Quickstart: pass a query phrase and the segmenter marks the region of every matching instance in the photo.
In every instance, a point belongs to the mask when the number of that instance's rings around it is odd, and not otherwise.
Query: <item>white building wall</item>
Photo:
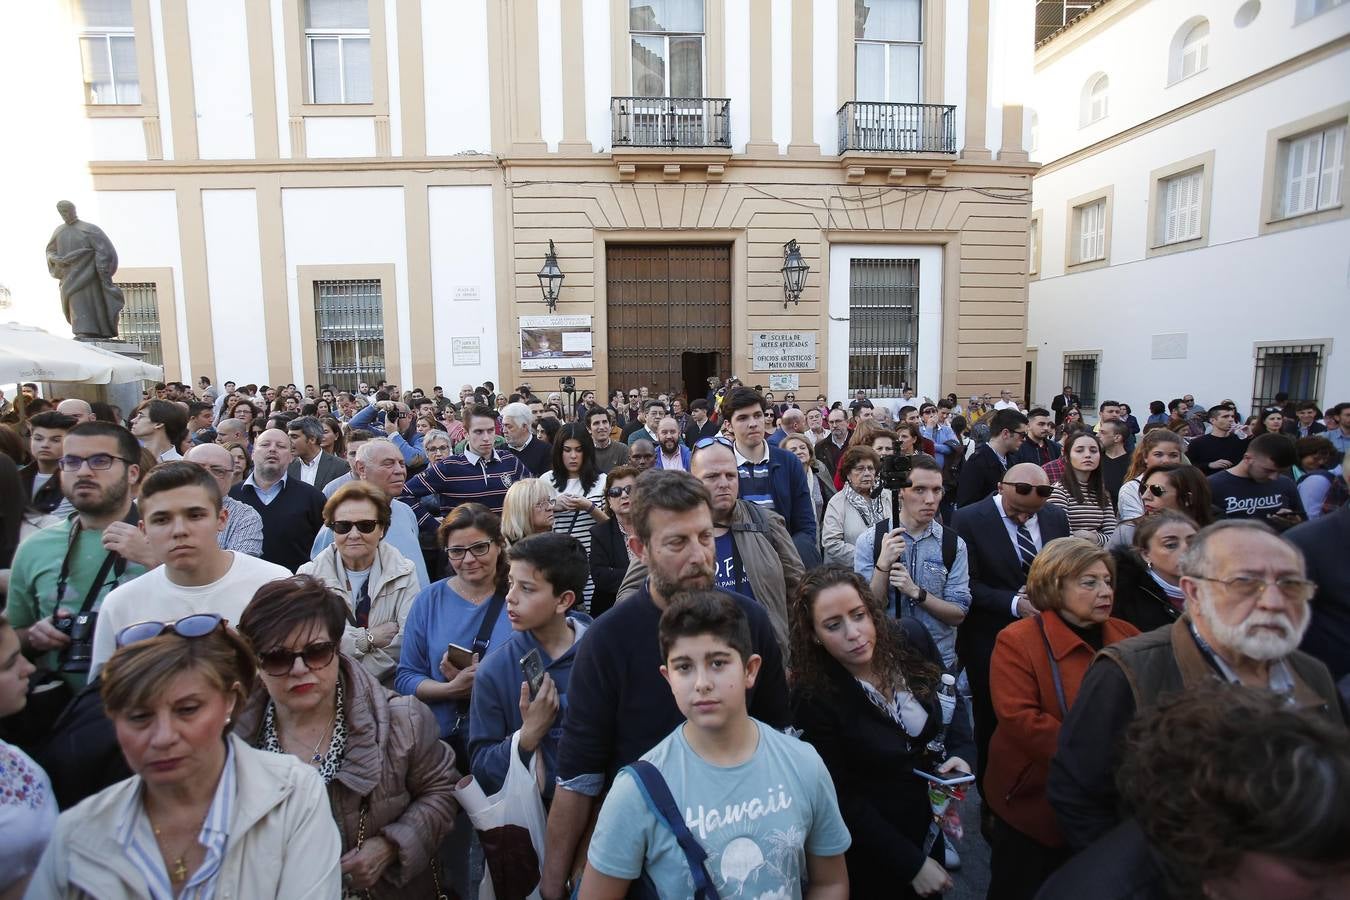
[[[549,152],[555,152],[563,136],[563,110],[562,23],[561,0],[538,0],[538,52],[541,136],[546,143]]]
[[[188,0],[189,41],[192,64],[198,150],[202,159],[249,159],[255,156],[252,103],[244,0]]]
[[[403,189],[396,187],[364,187],[356,188],[288,189],[282,191],[288,299],[293,361],[293,380],[303,382],[297,266],[315,265],[390,264],[395,265],[401,371],[388,377],[403,385],[411,382],[411,355],[408,309],[408,279]]]
[[[90,139],[90,159],[104,161],[144,161],[147,157],[142,120],[130,118],[97,118],[87,120]]]
[[[609,150],[612,138],[610,111],[612,72],[610,7],[609,0],[583,0],[583,44],[587,137],[596,153]]]
[[[369,117],[305,117],[304,122],[307,155],[311,158],[352,158],[375,157],[376,150],[374,119]]]
[[[488,40],[486,0],[422,0],[423,63],[425,76],[427,151],[429,156],[446,156],[464,152],[490,152],[491,145],[490,95],[488,89]]]
[[[403,155],[402,141],[403,117],[400,75],[400,60],[398,50],[398,2],[386,3],[385,27],[389,107],[389,127],[391,155],[396,158]]]
[[[283,75],[286,71],[286,43],[284,21],[283,0],[271,0],[269,10],[272,36],[273,66],[275,78],[275,98],[279,155],[284,160],[292,157],[289,127],[289,101],[287,80]]]
[[[202,190],[202,200],[207,267],[207,279],[214,351],[220,376],[240,384],[267,382],[268,368],[266,341],[258,339],[260,326],[264,321],[264,298],[256,191],[251,189]]]
[[[958,150],[964,146],[965,118],[967,111],[967,94],[968,3],[963,2],[947,3],[945,13],[943,103],[955,106],[955,130]]]
[[[467,382],[477,384],[489,379],[498,384],[498,340],[492,190],[490,186],[436,186],[429,189],[429,208],[432,302],[435,338],[436,382],[445,386],[448,395],[455,396],[459,385]],[[479,365],[456,365],[452,353],[456,338],[477,338],[480,346]]]
[[[835,155],[838,151],[838,120],[839,96],[838,73],[838,18],[835,0],[813,0],[813,67],[812,71],[813,93],[813,123],[814,139],[823,155]]]
[[[733,153],[743,153],[749,137],[750,76],[749,49],[750,18],[748,0],[725,4],[725,38],[724,43],[727,96],[730,100],[730,135]]]
[[[791,140],[793,104],[797,102],[807,102],[807,98],[796,98],[792,97],[793,67],[792,42],[793,13],[791,1],[774,4],[772,12],[771,39],[771,91],[772,135],[781,152],[785,152]],[[755,27],[762,27],[762,23],[755,23]]]
[[[172,107],[168,87],[167,58],[165,52],[165,38],[161,4],[150,2],[151,35],[154,46],[154,63],[161,136],[161,145],[164,160],[177,159],[176,155],[171,126]],[[80,71],[78,60],[76,66],[72,71]],[[100,158],[91,155],[92,160]],[[282,0],[274,0],[279,4]]]
[[[174,327],[179,337],[179,364],[185,378],[193,372],[188,344],[186,310],[175,191],[102,191],[97,194],[98,219],[88,218],[103,229],[115,243],[121,268],[170,267],[173,272],[176,323],[161,323],[162,328]]]

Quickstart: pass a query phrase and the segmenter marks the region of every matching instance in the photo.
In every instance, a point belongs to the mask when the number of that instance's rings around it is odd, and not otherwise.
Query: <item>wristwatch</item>
[[[918,596],[915,598],[915,602],[919,605],[923,605],[927,600],[929,595],[926,588],[920,587]]]
[[[354,642],[356,650],[363,655],[368,654],[373,647],[373,642],[367,630],[365,633],[357,635]]]

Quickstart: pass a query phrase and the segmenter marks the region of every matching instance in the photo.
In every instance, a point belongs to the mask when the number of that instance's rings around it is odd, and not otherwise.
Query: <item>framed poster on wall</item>
[[[594,369],[592,317],[587,315],[520,316],[519,340],[520,344],[520,362],[522,371],[573,371]]]

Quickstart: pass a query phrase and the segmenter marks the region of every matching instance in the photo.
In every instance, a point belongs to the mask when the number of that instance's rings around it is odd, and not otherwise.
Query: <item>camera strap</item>
[[[109,573],[114,572],[113,586],[115,587],[125,573],[127,562],[121,555],[113,551],[108,551],[96,575],[90,584],[83,602],[77,614],[82,614],[88,611],[98,599]],[[79,535],[83,527],[77,513],[73,517],[68,544],[58,576],[56,595],[58,608],[64,599],[69,578],[72,558]],[[139,512],[133,502],[127,515],[122,521],[135,525],[139,522]]]

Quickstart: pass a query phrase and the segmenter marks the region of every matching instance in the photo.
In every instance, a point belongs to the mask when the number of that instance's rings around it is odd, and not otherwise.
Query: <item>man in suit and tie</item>
[[[304,482],[321,491],[330,482],[350,472],[350,464],[321,448],[321,443],[324,433],[323,425],[316,416],[304,416],[292,420],[286,425],[294,457],[288,468],[287,476]]]
[[[1065,385],[1061,395],[1057,395],[1052,401],[1051,408],[1056,426],[1061,425],[1069,408],[1081,406],[1079,396],[1074,394],[1071,386]]]
[[[1053,489],[1042,467],[1031,463],[1019,463],[1007,469],[992,496],[957,510],[953,524],[969,551],[971,606],[957,633],[957,653],[966,670],[971,691],[975,738],[978,749],[978,782],[982,785],[990,739],[996,723],[989,687],[990,660],[999,631],[1019,618],[1037,614],[1025,592],[1026,575],[1036,554],[1051,540],[1071,535],[1065,511],[1046,503]]]

